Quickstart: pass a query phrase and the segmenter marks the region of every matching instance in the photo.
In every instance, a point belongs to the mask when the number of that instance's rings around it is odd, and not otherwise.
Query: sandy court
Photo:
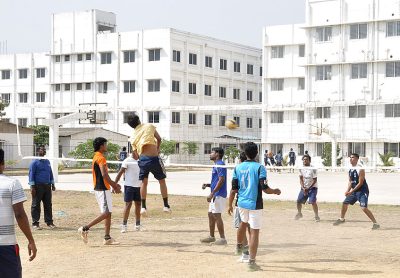
[[[207,204],[204,197],[171,196],[171,205],[174,211],[172,215],[164,215],[161,211],[162,200],[159,195],[149,195],[148,204],[150,216],[142,221],[147,230],[142,232],[134,232],[131,220],[128,234],[121,234],[119,229],[123,206],[122,195],[114,196],[113,228],[111,234],[121,242],[121,246],[102,246],[103,226],[99,225],[90,232],[89,244],[85,245],[78,236],[76,229],[99,213],[94,195],[86,192],[57,191],[54,196],[53,210],[55,217],[55,223],[59,228],[53,231],[45,229],[34,233],[38,248],[38,257],[32,262],[27,262],[26,242],[20,232],[18,237],[21,248],[24,277],[210,277],[300,277],[342,277],[347,276],[370,277],[400,277],[400,222],[400,210],[398,206],[370,206],[382,227],[380,231],[372,231],[370,223],[357,205],[349,209],[346,224],[335,228],[332,223],[338,216],[340,204],[320,203],[321,223],[313,222],[313,215],[310,205],[304,208],[304,218],[298,221],[292,220],[296,212],[294,202],[266,201],[264,211],[259,251],[257,261],[261,268],[260,272],[248,273],[246,265],[236,262],[238,257],[233,254],[235,246],[235,231],[232,226],[232,219],[228,214],[223,215],[228,245],[224,247],[201,244],[199,240],[208,234]],[[30,199],[24,207],[29,211]]]

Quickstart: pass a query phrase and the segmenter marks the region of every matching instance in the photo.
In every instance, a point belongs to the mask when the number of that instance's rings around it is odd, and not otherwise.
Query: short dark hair
[[[126,146],[122,147],[122,151],[126,151],[126,147],[124,147]]]
[[[135,128],[140,124],[140,120],[138,115],[134,113],[133,113],[129,115],[127,119],[127,122],[130,127]]]
[[[107,141],[108,140],[102,137],[98,137],[94,139],[93,144],[94,150],[95,152],[99,150],[101,146],[105,144]]]
[[[357,153],[351,153],[350,157],[351,156],[355,156],[358,160],[359,158],[359,154]]]
[[[4,150],[2,149],[0,149],[0,165],[4,165]]]
[[[311,156],[307,154],[304,154],[302,158],[302,159],[307,158],[308,158],[311,163]]]
[[[258,149],[257,145],[253,142],[246,142],[244,146],[244,151],[247,157],[252,160],[256,157],[258,153]]]
[[[241,152],[239,156],[240,162],[243,162],[247,160],[247,158],[245,152]]]
[[[219,158],[222,159],[224,155],[224,149],[220,147],[216,147],[212,148],[212,151],[217,153],[219,154]]]

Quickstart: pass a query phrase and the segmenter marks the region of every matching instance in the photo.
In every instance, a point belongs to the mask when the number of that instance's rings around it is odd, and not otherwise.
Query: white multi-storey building
[[[248,105],[261,104],[262,99],[261,78],[261,49],[168,28],[127,32],[116,32],[116,14],[97,10],[89,11],[54,14],[52,18],[52,39],[49,53],[0,55],[0,91],[2,99],[10,103],[6,110],[6,118],[25,126],[39,124],[46,118],[55,118],[78,111],[80,105],[87,103],[106,103],[110,111],[106,115],[107,123],[101,126],[111,130],[129,135],[132,129],[125,123],[128,116],[133,110],[140,114],[143,121],[155,124],[162,138],[178,141],[177,150],[182,149],[182,142],[192,141],[197,143],[198,151],[196,156],[190,156],[191,161],[207,161],[212,146],[221,145],[239,144],[247,139],[261,140],[261,110],[242,110],[202,109],[197,106],[239,105],[244,104]],[[225,119],[234,117],[242,123],[239,128],[230,132],[224,127]],[[181,153],[170,158],[173,163],[189,157]],[[79,126],[76,122],[67,126]]]
[[[315,157],[317,163],[322,154],[324,142],[337,142],[344,158],[352,152],[358,152],[367,164],[373,166],[381,164],[378,153],[394,152],[395,160],[399,157],[400,127],[400,50],[400,4],[398,0],[307,0],[306,5],[306,23],[302,25],[294,25],[265,27],[263,35],[264,95],[263,126],[262,139],[263,149],[270,149],[275,152],[280,149],[287,153],[291,147],[302,155],[306,149]]]

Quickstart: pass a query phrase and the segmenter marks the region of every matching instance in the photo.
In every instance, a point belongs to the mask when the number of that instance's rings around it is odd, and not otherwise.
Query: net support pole
[[[58,151],[59,149],[59,144],[58,140],[59,138],[59,127],[58,123],[49,126],[49,151],[48,155],[53,158],[57,158],[59,157]],[[54,180],[54,182],[58,182],[58,160],[54,159],[51,159],[50,162],[53,174]]]

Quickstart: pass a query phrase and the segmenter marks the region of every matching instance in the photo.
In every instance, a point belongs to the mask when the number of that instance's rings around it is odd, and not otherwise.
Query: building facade
[[[0,55],[0,91],[2,99],[10,103],[6,110],[6,118],[23,126],[39,124],[46,118],[56,118],[78,111],[80,106],[91,103],[102,103],[107,106],[108,112],[98,113],[97,122],[104,122],[100,126],[119,133],[130,135],[132,131],[126,123],[128,115],[134,111],[140,115],[143,122],[153,123],[163,138],[176,141],[177,154],[170,157],[171,162],[189,161],[194,163],[207,161],[212,146],[221,146],[237,145],[249,138],[261,140],[261,110],[249,109],[226,109],[226,105],[260,105],[262,100],[261,65],[261,49],[255,48],[169,28],[126,32],[117,32],[115,14],[97,10],[56,14],[52,16],[52,37],[49,53]],[[240,128],[229,132],[224,125],[226,119],[236,117],[241,123]],[[185,154],[183,144],[188,141],[196,144],[198,150],[195,155]],[[70,127],[79,126],[76,122],[65,126]]]
[[[393,152],[394,161],[398,163],[400,135],[400,93],[397,89],[400,85],[400,6],[397,0],[307,0],[306,5],[306,24],[265,27],[263,35],[264,94],[263,125],[262,140],[263,148],[275,151],[281,149],[287,153],[291,147],[301,156],[307,149],[317,164],[321,163],[321,158],[325,143],[336,142],[340,149],[339,156],[347,157],[352,152],[359,153],[366,165],[373,166],[382,164],[378,154]]]

